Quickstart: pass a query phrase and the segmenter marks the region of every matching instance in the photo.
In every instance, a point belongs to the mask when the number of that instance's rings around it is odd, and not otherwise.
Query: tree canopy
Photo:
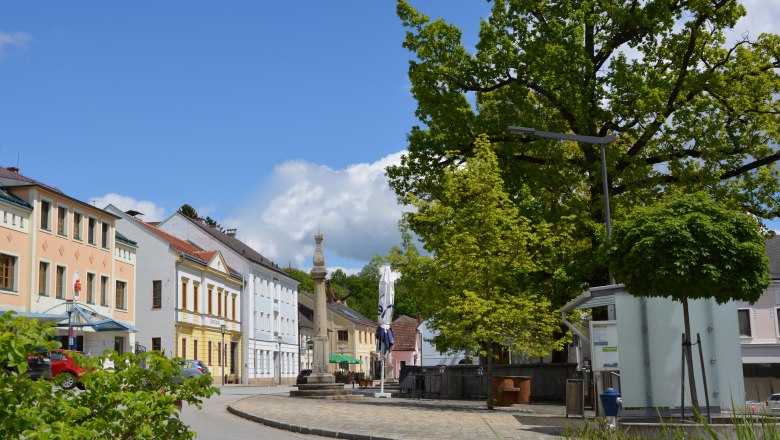
[[[712,298],[721,304],[735,299],[752,303],[758,299],[770,283],[769,264],[763,236],[757,221],[751,216],[725,208],[704,194],[675,195],[654,206],[639,208],[627,219],[616,223],[605,255],[617,281],[624,283],[628,291],[634,296],[665,297],[681,302],[688,299]]]
[[[392,187],[401,199],[412,193],[419,199],[440,199],[443,188],[438,184],[453,166],[461,165],[476,154],[476,138],[485,132],[496,153],[504,187],[523,215],[535,221],[569,222],[577,232],[564,270],[574,281],[606,282],[606,269],[594,263],[594,249],[604,241],[600,153],[597,145],[511,135],[508,126],[525,126],[547,131],[596,136],[616,134],[617,140],[607,146],[607,166],[614,217],[658,199],[662,193],[674,188],[687,192],[704,190],[728,205],[767,219],[780,214],[778,172],[774,163],[779,159],[780,61],[780,36],[769,34],[742,38],[727,45],[724,35],[746,11],[736,0],[689,1],[685,0],[612,0],[539,2],[535,0],[494,0],[491,15],[481,21],[477,46],[469,49],[461,43],[461,30],[441,19],[432,21],[403,0],[398,0],[398,14],[407,30],[404,46],[414,54],[408,72],[420,122],[408,135],[408,151],[400,165],[387,168]],[[579,292],[577,283],[570,284],[569,295]]]
[[[548,224],[531,224],[529,219],[519,215],[517,206],[504,191],[495,155],[485,137],[480,137],[475,145],[476,154],[461,167],[450,167],[442,179],[440,197],[432,201],[413,197],[411,202],[418,210],[404,214],[404,222],[419,234],[431,256],[413,256],[402,277],[410,275],[425,294],[428,316],[442,346],[483,351],[492,344],[510,347],[529,355],[545,355],[563,343],[552,336],[558,325],[558,316],[547,297],[528,288],[536,272],[546,270],[547,254],[567,239],[559,230],[555,235]]]

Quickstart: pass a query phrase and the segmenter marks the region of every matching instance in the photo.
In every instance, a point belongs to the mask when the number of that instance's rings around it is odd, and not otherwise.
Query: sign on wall
[[[590,321],[590,338],[591,342],[592,366],[592,371],[614,371],[619,370],[618,343],[617,321]]]

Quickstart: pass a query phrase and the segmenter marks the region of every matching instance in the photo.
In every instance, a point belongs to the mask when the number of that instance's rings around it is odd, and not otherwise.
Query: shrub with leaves
[[[138,355],[131,353],[119,354],[111,350],[97,357],[75,356],[76,361],[87,370],[81,378],[85,390],[66,390],[57,386],[55,381],[35,381],[21,373],[7,373],[0,376],[0,438],[53,439],[189,439],[195,436],[181,420],[175,403],[181,402],[200,407],[203,399],[217,392],[208,376],[180,380],[180,367],[176,359],[168,359],[158,352],[149,352]],[[53,330],[52,326],[8,312],[0,317],[0,358],[10,367],[15,365],[20,372],[27,370],[26,357],[31,347],[50,349],[59,348],[59,342],[52,340]],[[106,363],[113,363],[113,369],[102,368]]]

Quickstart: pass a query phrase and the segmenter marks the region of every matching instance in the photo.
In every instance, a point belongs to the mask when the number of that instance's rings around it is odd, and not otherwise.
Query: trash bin
[[[621,394],[611,388],[607,388],[600,396],[600,397],[604,411],[606,417],[617,417],[619,410],[621,399],[620,401]]]

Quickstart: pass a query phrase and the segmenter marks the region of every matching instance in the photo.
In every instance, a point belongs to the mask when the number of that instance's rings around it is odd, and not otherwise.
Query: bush
[[[81,380],[86,391],[64,390],[53,381],[35,381],[16,373],[0,375],[0,438],[51,439],[144,439],[148,438],[189,439],[195,436],[181,421],[174,402],[185,402],[200,408],[202,400],[218,392],[208,376],[179,381],[180,367],[175,359],[167,359],[158,352],[149,352],[138,355],[130,353],[120,355],[112,351],[107,351],[96,357],[77,356],[76,362],[80,363],[86,370]],[[22,372],[26,370],[26,347],[59,348],[60,343],[52,340],[54,331],[51,326],[8,312],[0,317],[0,357]],[[114,364],[113,369],[102,369],[107,359]]]

